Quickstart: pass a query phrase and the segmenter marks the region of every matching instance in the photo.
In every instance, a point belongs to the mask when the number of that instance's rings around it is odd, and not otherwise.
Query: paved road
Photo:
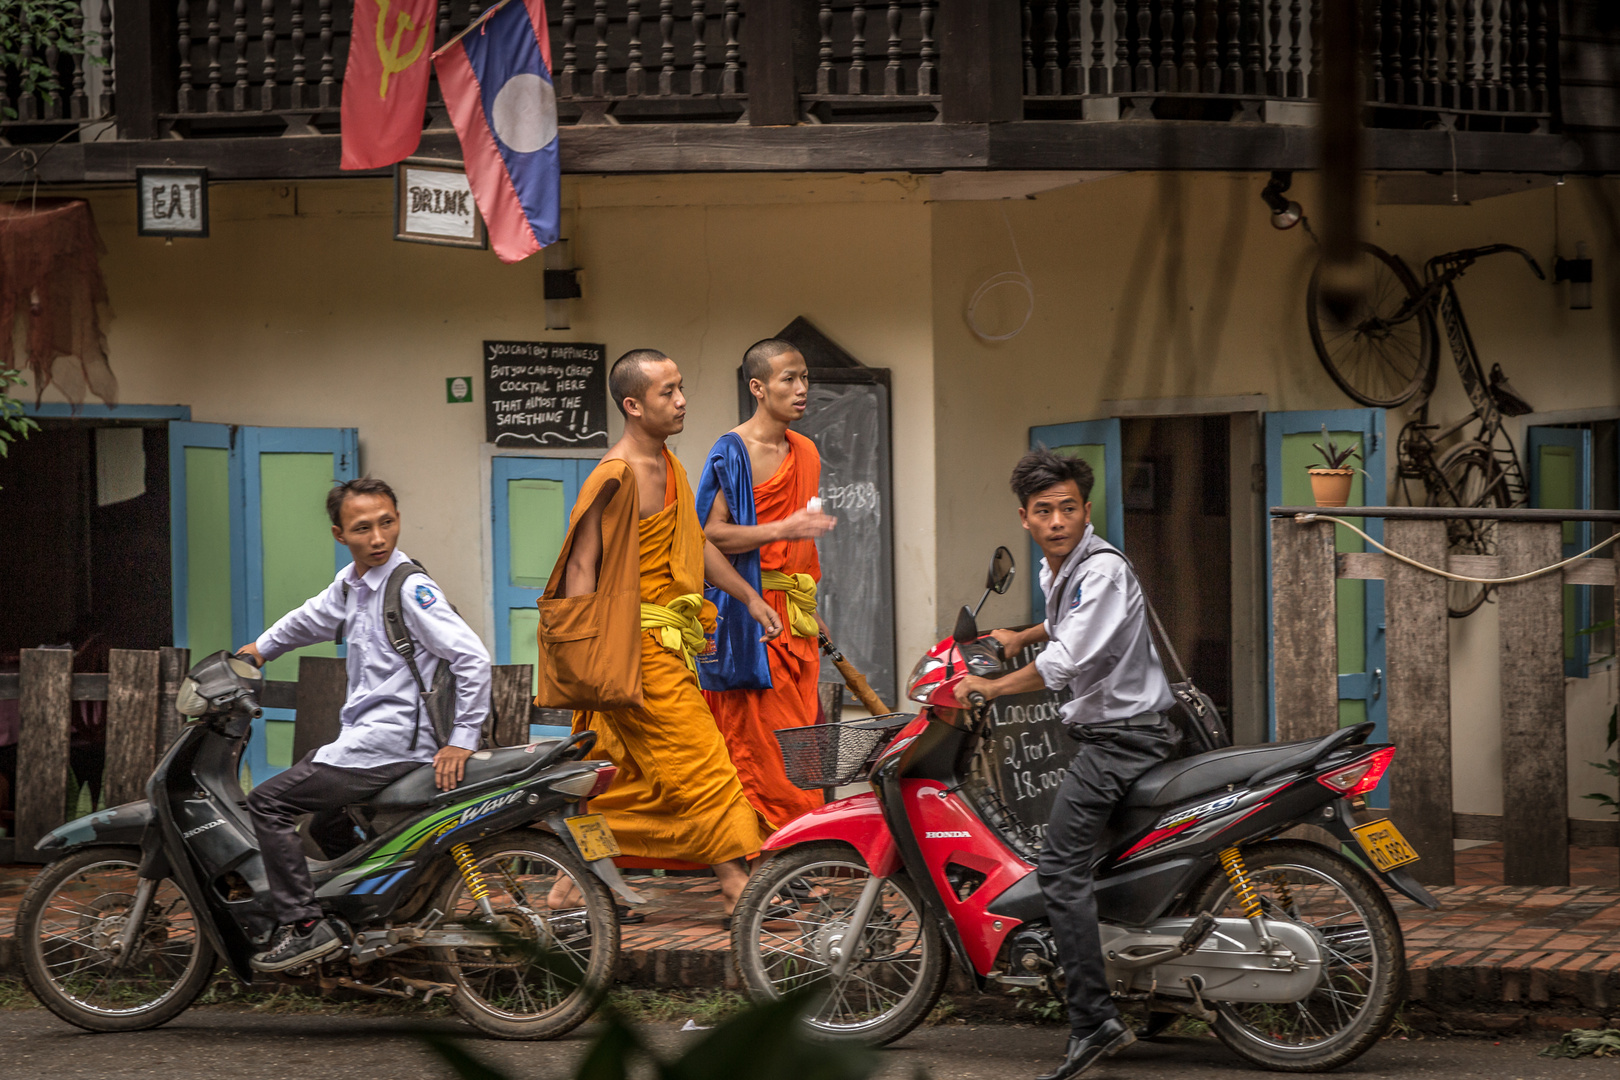
[[[39,1009],[0,1011],[0,1075],[9,1080],[115,1080],[162,1077],[166,1080],[418,1080],[446,1079],[450,1074],[415,1042],[424,1027],[462,1035],[469,1029],[448,1020],[405,1026],[400,1019],[333,1015],[267,1015],[230,1007],[196,1008],[160,1030],[130,1035],[90,1035],[71,1028]],[[1613,1060],[1552,1060],[1535,1056],[1548,1040],[1430,1039],[1386,1042],[1334,1076],[1430,1080],[1615,1080]],[[1054,1063],[1062,1039],[1058,1028],[952,1024],[917,1031],[899,1049],[885,1052],[884,1080],[911,1080],[920,1065],[935,1080],[1028,1080]],[[1212,1039],[1187,1039],[1136,1046],[1089,1074],[1087,1079],[1253,1080],[1263,1074],[1249,1069]],[[467,1048],[523,1080],[566,1080],[589,1038],[589,1027],[568,1040],[542,1044],[515,1044],[472,1038]],[[680,1033],[674,1025],[653,1026],[656,1044],[670,1049],[695,1036]]]

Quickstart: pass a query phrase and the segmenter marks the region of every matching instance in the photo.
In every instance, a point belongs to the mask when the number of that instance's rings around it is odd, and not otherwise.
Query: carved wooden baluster
[[[1268,25],[1269,47],[1265,83],[1265,94],[1276,97],[1283,95],[1285,87],[1285,78],[1282,62],[1282,0],[1270,0]]]
[[[904,69],[902,63],[903,54],[901,33],[903,14],[901,4],[895,0],[890,0],[887,10],[888,41],[887,58],[884,75],[884,93],[889,96],[898,96],[904,93]]]
[[[39,118],[37,95],[29,89],[19,75],[19,92],[17,100],[18,120],[33,120]],[[19,70],[24,69],[33,58],[33,50],[31,37],[25,37],[18,51],[19,57]]]
[[[1131,88],[1131,70],[1129,60],[1128,19],[1128,5],[1125,0],[1114,0],[1115,48],[1115,62],[1112,74],[1112,89],[1115,94],[1129,92]]]
[[[576,38],[578,23],[577,0],[562,0],[560,8],[560,32],[562,47],[562,66],[553,76],[558,96],[563,99],[576,97],[578,84],[578,51]],[[447,38],[445,20],[441,18],[440,47]],[[441,7],[441,13],[446,12],[448,6],[445,2]]]
[[[660,0],[659,9],[659,20],[661,52],[660,56],[661,64],[658,85],[658,93],[662,96],[669,96],[674,93],[675,69],[674,27],[674,0]]]
[[[1263,23],[1261,6],[1262,0],[1245,0],[1245,25],[1244,29],[1245,51],[1245,64],[1244,93],[1259,94],[1264,92],[1265,82],[1263,65],[1264,61]]]
[[[52,30],[47,33],[44,61],[50,73],[48,77],[43,83],[44,119],[53,120],[61,118],[63,112],[62,105],[62,95],[58,72],[60,54],[57,31]]]
[[[1383,0],[1373,0],[1368,4],[1370,69],[1368,89],[1369,100],[1376,102],[1386,101],[1387,86],[1384,71],[1385,48],[1383,30]]]
[[[234,111],[246,111],[250,87],[248,78],[247,47],[248,38],[247,29],[246,0],[234,0],[233,9],[234,18],[235,78],[232,103]]]
[[[848,92],[853,95],[863,95],[869,93],[869,80],[866,62],[866,37],[867,7],[865,3],[857,2],[851,8],[852,26],[853,30]]]
[[[1223,70],[1222,93],[1237,94],[1243,92],[1242,41],[1242,27],[1243,23],[1240,0],[1224,0],[1224,49],[1225,60]]]
[[[1152,50],[1152,10],[1150,0],[1136,0],[1135,8],[1136,18],[1135,65],[1133,75],[1133,89],[1141,91],[1151,91],[1155,89],[1155,72]]]
[[[1408,104],[1421,104],[1423,92],[1423,50],[1422,46],[1423,12],[1423,0],[1409,0],[1409,6],[1405,20],[1402,49],[1404,90],[1401,100]]]
[[[451,18],[452,14],[450,0],[439,0],[437,11],[437,16],[435,42],[435,48],[441,47],[450,37]],[[573,0],[565,0],[564,8],[570,10],[574,7]]]
[[[1440,21],[1439,0],[1423,0],[1424,16],[1425,88],[1423,103],[1430,105],[1438,105],[1440,98]]]
[[[102,84],[99,99],[99,115],[106,116],[113,114],[115,103],[115,80],[113,40],[113,14],[111,0],[103,0],[100,10],[100,33],[98,48],[102,63]],[[0,103],[5,95],[0,92]]]
[[[1517,111],[1527,111],[1529,107],[1529,24],[1530,6],[1528,0],[1517,0],[1514,4],[1513,37],[1513,54],[1514,58],[1512,108]]]
[[[1477,59],[1476,22],[1476,11],[1475,0],[1463,0],[1462,11],[1463,82],[1460,101],[1461,107],[1471,109],[1477,107],[1479,95],[1479,85]]]
[[[260,109],[268,112],[275,108],[275,95],[277,70],[276,53],[276,45],[277,35],[275,25],[276,15],[275,0],[261,0],[261,17],[263,52],[262,67],[263,81],[260,94]]]
[[[1201,73],[1199,90],[1207,94],[1218,93],[1221,88],[1221,74],[1219,50],[1220,13],[1217,5],[1219,0],[1198,0],[1201,13],[1200,27]]]
[[[1173,4],[1168,0],[1159,0],[1160,44],[1160,61],[1157,74],[1159,91],[1164,92],[1174,92],[1177,88],[1177,72],[1175,38],[1176,15]]]
[[[705,0],[692,0],[692,12],[691,19],[693,31],[692,65],[689,83],[689,93],[693,95],[701,95],[707,92],[706,75],[706,36],[707,32]]]
[[[740,24],[740,0],[725,0],[723,12],[723,26],[726,38],[724,65],[722,75],[722,94],[736,94],[744,91],[744,79],[741,63]]]
[[[1068,35],[1067,50],[1064,56],[1061,93],[1066,94],[1077,94],[1083,92],[1084,79],[1083,72],[1084,49],[1083,40],[1083,27],[1084,17],[1082,3],[1078,0],[1070,0],[1064,12]]]
[[[595,0],[594,13],[594,28],[596,33],[595,60],[592,76],[592,96],[598,98],[607,97],[609,72],[608,63],[608,31],[609,25],[607,0]]]
[[[644,88],[645,69],[642,62],[643,58],[641,35],[642,22],[641,9],[641,0],[627,0],[627,14],[626,23],[629,36],[627,57],[626,82],[626,95],[632,97],[640,95]]]
[[[221,52],[220,0],[207,0],[206,12],[207,16],[208,88],[205,103],[207,112],[214,113],[223,111]],[[331,0],[321,0],[324,10],[329,8]],[[325,35],[322,41],[329,42],[329,35]]]
[[[1531,71],[1531,100],[1528,106],[1534,111],[1545,111],[1548,107],[1548,78],[1547,69],[1548,47],[1548,17],[1546,0],[1539,0],[1536,4],[1536,20],[1533,65]]]
[[[1105,25],[1104,0],[1091,0],[1090,22],[1091,34],[1091,61],[1089,66],[1085,91],[1096,94],[1106,93],[1108,88],[1108,75],[1105,60],[1104,31]],[[1079,0],[1074,0],[1076,8]]]
[[[1497,81],[1495,73],[1495,49],[1496,43],[1493,37],[1493,15],[1497,9],[1493,0],[1480,0],[1482,40],[1481,61],[1481,83],[1480,92],[1476,100],[1476,109],[1491,110],[1496,108],[1496,99]]]
[[[72,72],[69,99],[69,116],[73,119],[84,119],[88,114],[88,96],[85,89],[84,58],[83,46],[85,42],[85,20],[82,6],[75,6],[69,23],[74,29],[74,38],[82,47],[72,55]]]
[[[1321,82],[1321,63],[1322,53],[1320,41],[1321,21],[1321,0],[1310,0],[1309,15],[1309,32],[1311,41],[1310,58],[1310,69],[1308,79],[1309,97],[1315,98],[1319,97]]]
[[[4,64],[0,64],[0,116],[9,115],[6,110],[11,106],[10,91],[10,79],[8,69]]]
[[[1287,97],[1296,98],[1304,96],[1304,75],[1302,67],[1302,51],[1301,44],[1303,28],[1301,0],[1290,0],[1288,25],[1289,33],[1289,65],[1285,87]]]
[[[919,13],[921,32],[919,59],[917,94],[921,96],[937,94],[938,51],[934,34],[936,14],[936,0],[922,0]]]
[[[826,95],[837,93],[837,72],[833,65],[834,53],[832,31],[834,15],[831,0],[821,0],[818,6],[818,21],[820,32],[819,62],[817,73],[817,94]]]
[[[318,0],[318,30],[321,49],[320,68],[320,81],[317,92],[317,105],[324,109],[336,107],[340,100],[340,89],[335,79],[335,59],[333,45],[333,27],[332,0]]]
[[[1038,92],[1044,95],[1055,95],[1061,92],[1061,70],[1059,66],[1059,12],[1056,0],[1048,0],[1043,15],[1044,33],[1042,53],[1043,62],[1040,71],[1039,88]]]
[[[1196,93],[1199,87],[1198,44],[1198,0],[1179,0],[1181,29],[1181,64],[1178,80],[1179,90],[1183,93]]]
[[[304,52],[306,40],[304,6],[304,0],[291,0],[290,42],[292,51],[292,80],[289,93],[289,107],[294,109],[303,108],[307,105],[307,89],[306,64]]]
[[[1459,65],[1458,61],[1459,47],[1458,29],[1459,25],[1457,0],[1445,0],[1446,13],[1445,34],[1446,62],[1441,104],[1450,107],[1456,107],[1459,102]]]
[[[1033,61],[1034,54],[1033,41],[1033,21],[1032,0],[1025,0],[1021,5],[1021,37],[1024,77],[1024,92],[1028,97],[1038,93],[1038,76]]]

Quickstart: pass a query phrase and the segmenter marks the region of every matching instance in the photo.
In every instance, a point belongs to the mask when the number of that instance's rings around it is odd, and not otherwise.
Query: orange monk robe
[[[801,790],[787,780],[775,731],[814,724],[818,718],[817,686],[820,663],[817,637],[792,633],[786,592],[767,588],[762,594],[777,613],[785,632],[766,646],[772,686],[761,690],[703,691],[751,802],[775,829],[825,802],[821,792]],[[757,523],[762,524],[783,519],[804,507],[819,489],[820,456],[811,440],[788,430],[789,452],[775,474],[753,488]],[[820,564],[814,540],[774,541],[760,548],[762,572],[774,570],[791,575],[803,573],[820,582]]]
[[[608,791],[590,801],[589,811],[604,814],[626,856],[715,864],[753,855],[763,846],[763,825],[748,802],[694,674],[678,651],[666,647],[656,627],[639,633],[643,707],[605,712],[583,711],[574,713],[573,731],[594,730],[599,738],[591,757],[611,760],[620,770]],[[666,451],[667,479],[664,510],[639,522],[640,595],[643,602],[667,607],[678,596],[702,593],[704,537],[696,515],[694,498],[680,463]],[[634,474],[624,462],[610,460],[597,467],[583,486],[577,506],[588,507],[605,481],[617,479],[634,487]],[[609,558],[630,558],[632,553],[603,551],[604,573]]]

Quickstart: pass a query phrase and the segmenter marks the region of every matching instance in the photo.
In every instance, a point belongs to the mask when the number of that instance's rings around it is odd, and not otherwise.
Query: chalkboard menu
[[[1066,688],[1062,691],[1046,690],[997,698],[988,706],[991,722],[990,750],[994,755],[995,777],[1000,794],[1019,822],[1043,836],[1054,804],[1056,790],[1079,744],[1067,735],[1058,710],[1069,695]],[[1011,672],[1033,662],[1045,643],[1039,643],[1027,648],[1007,666]]]
[[[483,342],[487,441],[501,447],[583,447],[606,448],[608,444],[605,346],[601,344],[488,341]]]

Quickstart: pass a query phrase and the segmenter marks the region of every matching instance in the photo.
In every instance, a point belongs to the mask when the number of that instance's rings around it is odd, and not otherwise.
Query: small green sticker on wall
[[[446,380],[447,403],[471,403],[473,399],[472,381],[471,377],[451,377]]]

